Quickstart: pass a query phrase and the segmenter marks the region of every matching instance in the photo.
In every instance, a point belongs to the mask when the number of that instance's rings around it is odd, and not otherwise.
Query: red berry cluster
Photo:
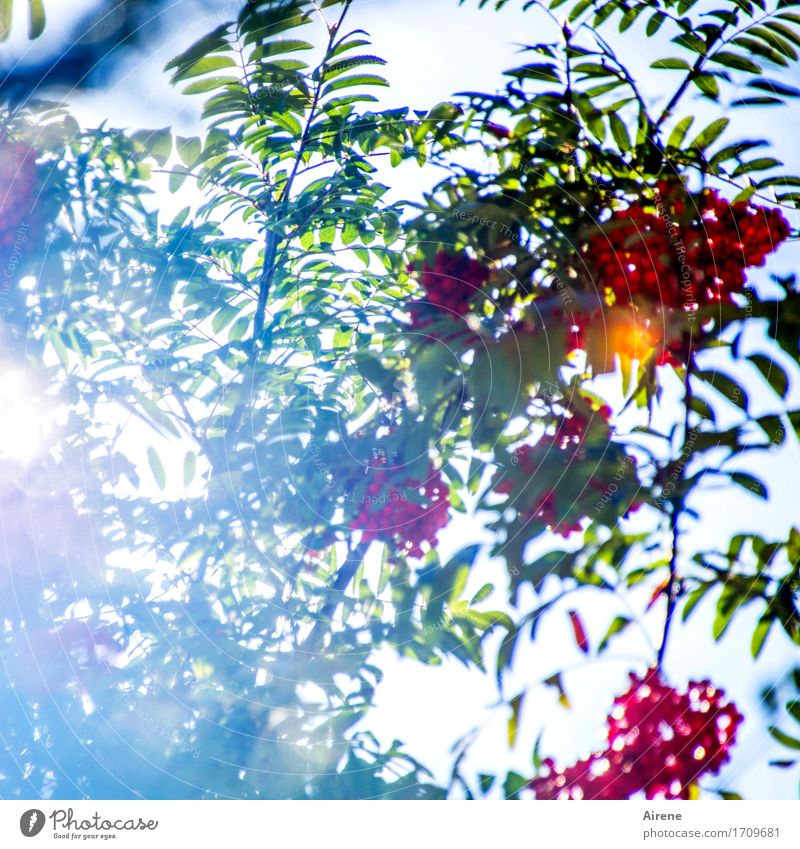
[[[686,691],[681,692],[667,685],[655,669],[650,669],[642,678],[631,673],[631,687],[616,699],[608,719],[607,744],[603,751],[593,754],[560,771],[551,759],[545,760],[547,774],[533,780],[530,785],[538,799],[626,799],[642,791],[648,799],[689,799],[691,786],[706,774],[716,774],[729,759],[739,725],[744,720],[735,705],[724,700],[724,691],[716,688],[708,681],[690,682]]]
[[[564,467],[585,460],[585,439],[590,423],[582,414],[574,412],[561,418],[554,433],[547,433],[534,445],[523,445],[515,450],[512,463],[516,471],[501,478],[494,487],[495,492],[505,495],[514,495],[520,486],[519,478],[524,480],[546,475],[553,479],[561,477]],[[588,513],[591,504],[596,505],[599,494],[608,487],[599,477],[589,476],[588,484],[576,465],[574,475],[555,486],[547,488],[531,505],[525,504],[525,489],[516,497],[513,505],[525,521],[536,519],[553,531],[565,537],[582,528],[581,521]],[[606,425],[612,411],[605,405],[597,412],[605,424],[605,436],[610,439],[610,431]],[[635,468],[635,458],[626,457],[626,467]],[[631,504],[628,513],[639,505]],[[572,483],[577,487],[574,492],[569,488]],[[570,508],[565,516],[564,504]],[[614,492],[619,488],[615,483]]]
[[[476,292],[482,288],[489,278],[490,271],[485,265],[463,253],[451,254],[445,251],[437,251],[432,269],[428,263],[424,264],[420,279],[421,285],[425,291],[427,303],[446,311],[460,315],[468,313],[470,309],[470,302],[474,299]]]
[[[595,235],[589,242],[588,257],[597,271],[600,284],[612,292],[617,302],[630,303],[642,299],[670,308],[692,310],[700,306],[727,298],[733,293],[741,291],[746,281],[744,268],[763,265],[765,260],[789,235],[788,224],[779,211],[749,205],[743,202],[731,204],[711,189],[696,197],[687,196],[680,185],[661,182],[658,186],[659,214],[635,203],[614,214],[602,234]]]
[[[35,151],[24,142],[4,140],[0,142],[0,251],[6,252],[11,249],[20,237],[20,229],[29,217],[36,201],[37,168]]]
[[[438,470],[431,469],[427,480],[419,481],[408,478],[398,483],[395,476],[389,471],[382,469],[371,473],[372,479],[368,485],[356,516],[350,523],[350,529],[362,531],[362,541],[367,543],[375,540],[395,544],[400,554],[415,557],[424,557],[423,542],[432,548],[436,545],[438,532],[448,523],[449,489]]]

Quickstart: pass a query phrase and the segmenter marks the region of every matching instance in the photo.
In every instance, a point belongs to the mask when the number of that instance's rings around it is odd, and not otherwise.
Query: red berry
[[[615,699],[607,721],[607,744],[604,749],[564,769],[558,769],[551,758],[545,761],[546,773],[534,779],[530,785],[539,799],[624,799],[643,792],[647,799],[663,798],[668,799],[689,798],[691,786],[706,774],[715,775],[728,760],[742,716],[733,704],[724,700],[724,692],[716,688],[708,681],[690,682],[686,691],[681,692],[667,685],[655,669],[650,669],[642,678],[632,673],[630,688]]]
[[[461,315],[468,313],[470,309],[470,302],[474,300],[476,294],[488,280],[490,271],[486,266],[462,253],[458,254],[450,254],[444,251],[438,251],[435,257],[433,269],[425,262],[420,278],[420,283],[425,291],[427,303],[442,310]]]

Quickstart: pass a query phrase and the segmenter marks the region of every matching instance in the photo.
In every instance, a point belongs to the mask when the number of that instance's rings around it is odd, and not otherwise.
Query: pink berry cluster
[[[447,524],[449,505],[449,488],[443,480],[440,472],[432,468],[426,480],[405,479],[398,481],[396,475],[385,469],[370,471],[371,479],[356,515],[350,523],[350,529],[362,531],[362,541],[367,542],[375,540],[393,544],[398,554],[419,558],[425,555],[425,546],[435,548],[438,532]]]
[[[688,799],[693,785],[705,774],[716,775],[728,759],[743,717],[732,703],[725,700],[723,691],[707,680],[689,683],[686,691],[679,691],[665,683],[657,670],[651,668],[643,677],[630,673],[631,687],[615,699],[607,721],[606,744],[603,749],[564,769],[558,769],[551,758],[544,762],[545,772],[529,784],[538,799],[589,799],[602,800],[625,799],[642,792],[647,799]]]
[[[435,256],[433,268],[426,262],[419,277],[421,285],[425,292],[425,302],[440,310],[459,315],[464,315],[470,311],[470,306],[476,294],[489,279],[490,271],[485,265],[463,253],[452,254],[445,251],[438,251]]]
[[[582,413],[573,412],[560,418],[554,430],[543,435],[535,445],[524,444],[515,450],[510,468],[499,471],[493,492],[513,497],[510,505],[516,509],[525,522],[538,521],[557,534],[566,537],[571,533],[582,529],[582,520],[611,501],[626,497],[628,505],[625,516],[640,506],[633,498],[639,486],[635,473],[636,463],[634,458],[625,454],[617,445],[618,452],[606,452],[609,462],[593,460],[587,453],[587,436],[590,426],[594,429],[593,440],[602,438],[605,446],[611,440],[611,433],[608,423],[611,413],[610,407],[604,406],[594,413],[600,424],[591,423]],[[543,489],[531,485],[537,477],[550,484]],[[605,471],[609,471],[609,480],[605,479]],[[568,474],[564,474],[565,467],[569,467]]]

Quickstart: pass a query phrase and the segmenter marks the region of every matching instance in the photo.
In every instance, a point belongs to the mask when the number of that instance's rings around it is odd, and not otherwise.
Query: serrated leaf
[[[212,56],[206,56],[196,61],[185,66],[173,75],[172,80],[174,83],[200,76],[223,69],[234,68],[238,67],[233,58],[225,55],[214,55]]]
[[[327,84],[324,88],[321,95],[323,98],[335,91],[356,86],[389,86],[388,81],[382,77],[371,74],[357,74],[348,76],[341,77]]]
[[[165,66],[165,70],[179,69],[213,53],[230,48],[226,38],[230,24],[224,23],[205,35],[193,44],[185,51],[174,58]]]
[[[729,119],[725,118],[721,118],[714,121],[698,134],[692,142],[690,146],[700,150],[704,150],[711,146],[722,134],[730,123]]]

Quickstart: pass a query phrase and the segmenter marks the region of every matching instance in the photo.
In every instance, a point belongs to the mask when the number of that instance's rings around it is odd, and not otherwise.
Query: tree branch
[[[680,541],[680,531],[679,522],[685,506],[685,495],[683,488],[686,468],[691,458],[692,449],[689,443],[690,428],[689,424],[693,399],[691,381],[693,370],[693,358],[692,333],[691,328],[685,336],[684,351],[687,363],[684,385],[684,401],[683,446],[679,460],[678,477],[676,481],[676,494],[671,500],[670,524],[671,540],[671,550],[669,566],[669,576],[666,589],[667,607],[660,646],[658,651],[656,665],[659,670],[662,668],[672,623],[677,606],[679,590],[678,561]]]

